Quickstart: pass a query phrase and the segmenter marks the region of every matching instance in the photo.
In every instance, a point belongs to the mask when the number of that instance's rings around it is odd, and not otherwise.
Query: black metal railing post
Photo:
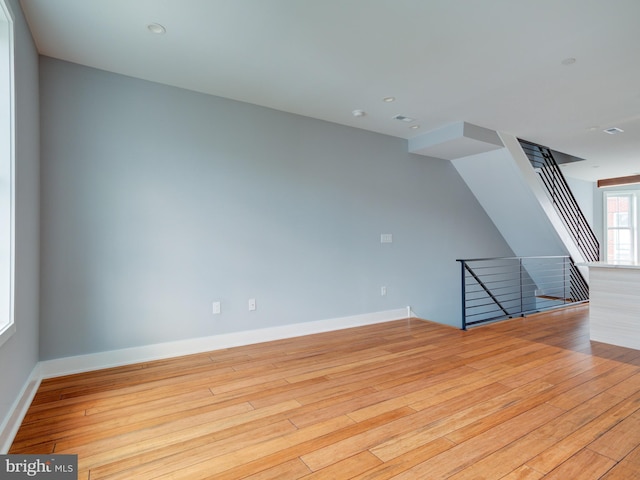
[[[465,269],[465,261],[463,260],[460,262],[461,266],[461,275],[462,307],[462,330],[467,330],[466,319],[466,292]]]
[[[565,304],[567,299],[566,286],[566,265],[567,261],[566,257],[563,261],[563,268],[562,272],[563,276],[563,298]]]
[[[520,311],[524,311],[524,297],[523,293],[524,293],[523,271],[523,269],[522,258],[520,258],[518,262],[519,268],[519,280],[520,302]]]

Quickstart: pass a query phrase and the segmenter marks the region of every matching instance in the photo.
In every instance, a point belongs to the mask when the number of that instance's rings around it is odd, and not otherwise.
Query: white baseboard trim
[[[0,426],[0,454],[7,453],[39,387],[42,379],[124,365],[217,350],[227,348],[350,328],[409,318],[413,313],[410,307],[398,309],[310,322],[239,332],[165,343],[49,360],[39,362],[34,368],[3,422]]]
[[[20,393],[16,399],[3,423],[0,426],[0,454],[6,454],[9,450],[27,412],[36,393],[41,382],[40,364],[36,364]]]
[[[317,321],[301,323],[212,336],[110,351],[43,361],[39,364],[41,378],[49,378],[136,363],[186,355],[300,336],[379,323],[407,318],[411,316],[411,307]]]

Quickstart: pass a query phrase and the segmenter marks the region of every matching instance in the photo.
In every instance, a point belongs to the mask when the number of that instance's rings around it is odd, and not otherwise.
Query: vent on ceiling
[[[616,134],[625,132],[623,130],[617,127],[613,127],[604,130],[605,133],[613,135]]]
[[[393,119],[401,121],[408,123],[415,121],[415,119],[413,118],[402,115],[394,115],[396,116],[392,117]]]

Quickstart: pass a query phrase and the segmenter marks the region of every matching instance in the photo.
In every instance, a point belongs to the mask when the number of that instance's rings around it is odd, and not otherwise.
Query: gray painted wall
[[[453,160],[453,163],[500,230],[517,256],[543,256],[566,255],[567,250],[540,202],[536,197],[523,171],[510,151],[505,148]],[[531,169],[529,180],[538,182],[536,175]],[[524,168],[530,169],[530,165],[527,159]]]
[[[458,326],[460,321],[459,267],[455,258],[511,255],[511,251],[450,163],[407,153],[405,140],[109,73],[48,58],[41,58],[42,166],[41,359],[47,359],[197,337],[388,310],[410,305],[421,318]],[[211,302],[222,301],[222,315],[211,315]],[[393,233],[393,244],[380,244],[381,233]],[[257,311],[248,312],[247,299],[257,299]],[[379,296],[382,285],[387,286],[388,296]]]
[[[565,177],[566,181],[570,188],[588,223],[593,229],[595,228],[594,213],[595,192],[597,191],[597,183],[569,177]]]
[[[15,312],[16,332],[0,349],[0,424],[2,424],[38,361],[38,305],[39,279],[38,275],[39,241],[39,132],[38,109],[38,57],[30,33],[22,15],[18,0],[9,0],[8,3],[14,15],[15,42],[16,140],[15,148],[16,180],[15,203]]]

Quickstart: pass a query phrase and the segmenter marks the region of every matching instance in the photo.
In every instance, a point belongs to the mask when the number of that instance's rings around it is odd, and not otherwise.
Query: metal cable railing
[[[599,243],[595,234],[587,221],[563,175],[549,148],[519,139],[520,144],[535,170],[536,170],[550,197],[556,210],[562,219],[585,261],[591,262],[599,260]]]
[[[528,314],[588,301],[589,295],[588,285],[569,256],[539,256],[535,257],[509,257],[474,259],[457,259],[461,266],[462,304],[462,330],[470,326]]]

